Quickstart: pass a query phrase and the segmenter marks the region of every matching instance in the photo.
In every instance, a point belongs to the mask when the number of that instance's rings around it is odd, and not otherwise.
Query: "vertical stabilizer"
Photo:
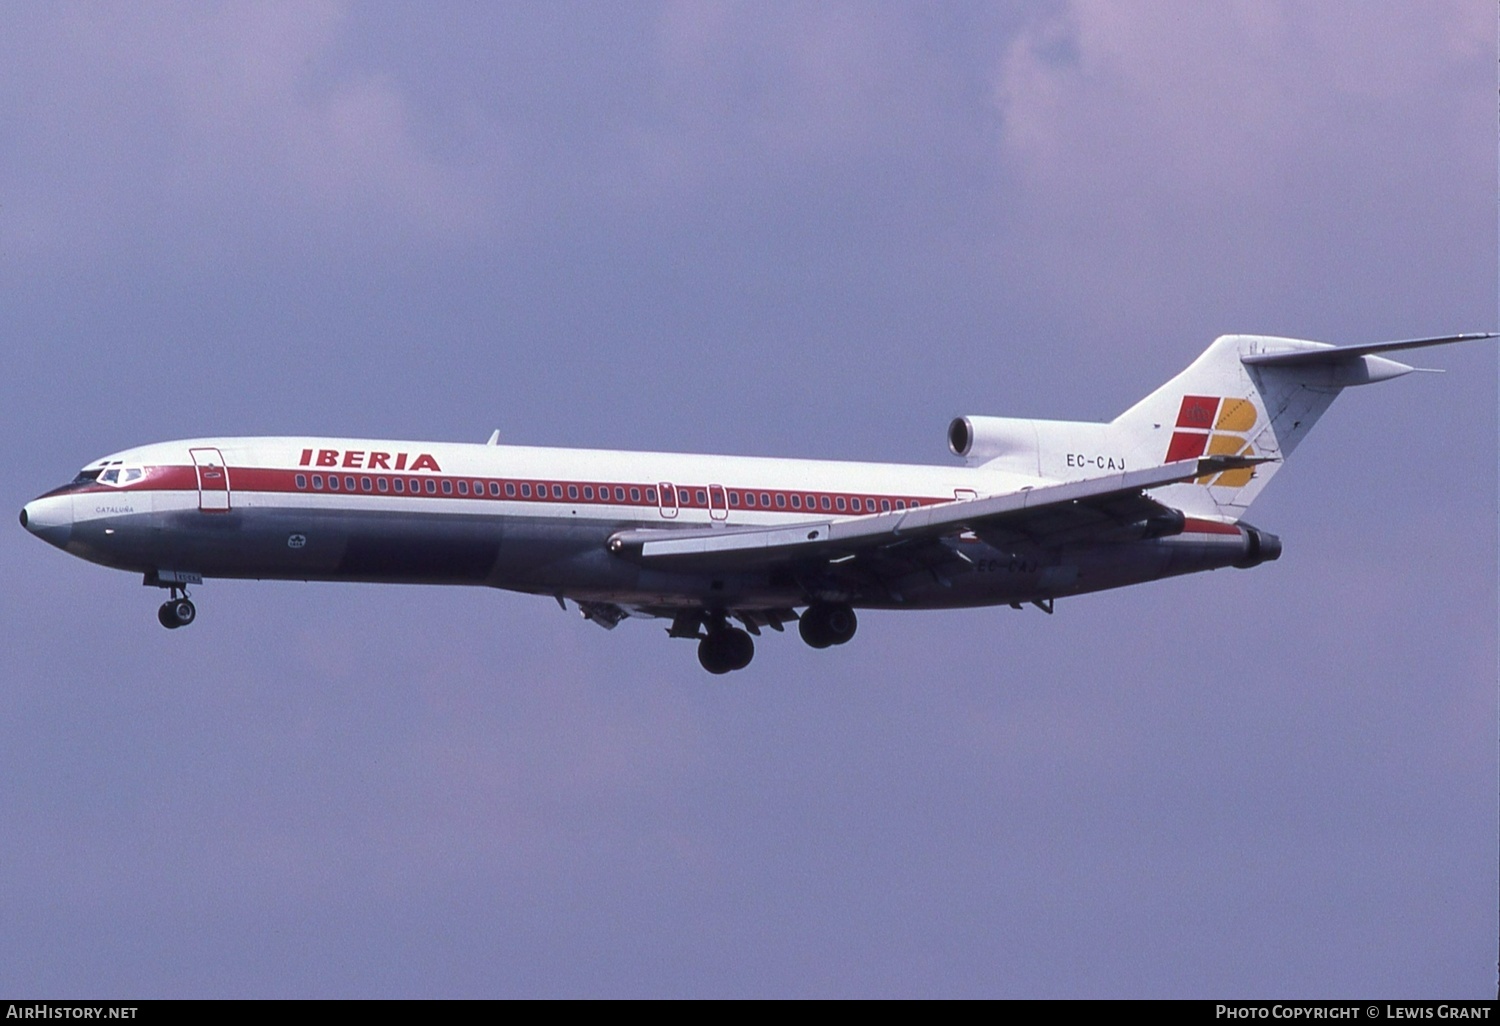
[[[1239,519],[1344,387],[1383,380],[1411,372],[1410,367],[1369,353],[1375,347],[1336,348],[1325,343],[1265,336],[1229,335],[1219,337],[1185,370],[1114,420],[1110,426],[1117,445],[1127,452],[1131,466],[1140,467],[1208,455],[1241,455],[1267,458],[1271,461],[1156,490],[1153,494],[1162,501],[1193,515]]]

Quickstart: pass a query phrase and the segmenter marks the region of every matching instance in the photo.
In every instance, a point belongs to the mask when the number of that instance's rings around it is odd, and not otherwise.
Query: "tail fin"
[[[1219,337],[1189,367],[1114,420],[1109,429],[1113,441],[1126,452],[1129,466],[1142,467],[1205,455],[1226,454],[1267,457],[1273,460],[1250,468],[1230,470],[1191,483],[1169,486],[1154,493],[1160,500],[1190,514],[1238,519],[1343,388],[1394,378],[1411,372],[1413,368],[1375,354],[1380,352],[1496,337],[1492,334],[1472,334],[1344,347],[1317,342],[1264,336],[1228,335]]]

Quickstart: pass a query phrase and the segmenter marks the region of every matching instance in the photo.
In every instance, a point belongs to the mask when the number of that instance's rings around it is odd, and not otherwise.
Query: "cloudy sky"
[[[775,637],[745,673],[712,679],[651,621],[606,633],[540,599],[473,590],[209,581],[191,631],[164,632],[138,579],[68,558],[13,526],[0,537],[0,991],[11,995],[256,996],[783,995],[787,996],[1493,996],[1496,952],[1496,356],[1483,344],[1420,354],[1448,374],[1414,376],[1344,396],[1251,513],[1287,545],[1280,562],[1060,602],[1056,612],[867,613],[854,644],[824,653]],[[307,433],[568,445],[945,462],[944,427],[955,413],[1110,419],[1226,332],[1276,333],[1348,343],[1496,327],[1495,11],[1491,3],[1055,2],[973,4],[449,3],[419,14],[403,3],[7,5],[0,13],[0,484],[13,510],[99,455],[148,441],[213,434]]]

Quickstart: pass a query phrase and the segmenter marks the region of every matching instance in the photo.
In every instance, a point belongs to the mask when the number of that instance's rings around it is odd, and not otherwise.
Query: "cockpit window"
[[[77,484],[83,484],[95,481],[100,477],[101,471],[98,467],[93,469],[82,469],[72,483]]]
[[[144,468],[136,467],[109,466],[101,472],[94,472],[99,483],[116,486],[125,486],[140,480],[144,477]]]

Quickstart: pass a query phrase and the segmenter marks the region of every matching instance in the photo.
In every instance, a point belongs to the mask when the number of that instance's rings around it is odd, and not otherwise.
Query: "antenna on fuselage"
[[[497,446],[500,438],[500,431],[497,427],[492,433],[486,443],[489,446]]]

